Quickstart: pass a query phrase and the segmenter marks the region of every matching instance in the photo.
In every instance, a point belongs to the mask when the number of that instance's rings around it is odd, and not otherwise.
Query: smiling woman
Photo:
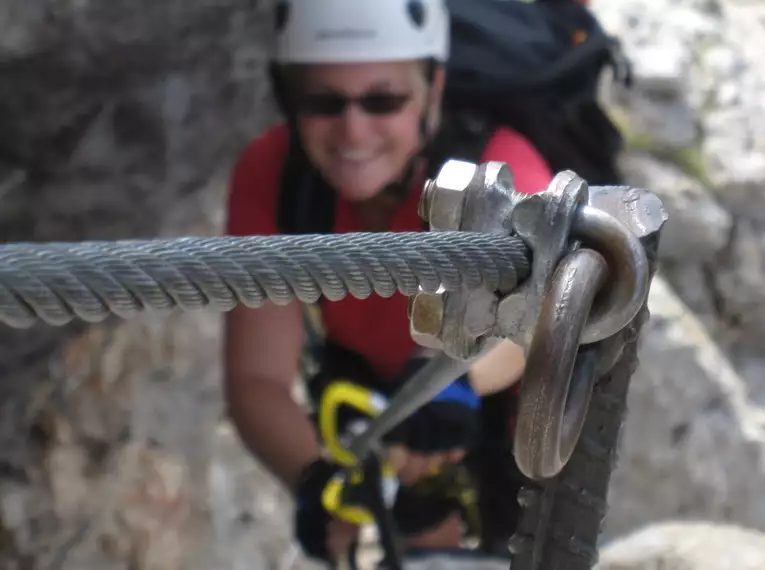
[[[235,166],[231,181],[228,215],[229,235],[273,234],[282,230],[285,180],[295,180],[308,200],[297,205],[310,218],[320,218],[323,210],[330,210],[331,225],[320,231],[337,233],[365,231],[423,231],[418,205],[426,174],[439,164],[434,143],[449,124],[441,109],[449,42],[449,17],[443,0],[295,0],[280,3],[276,15],[276,40],[271,78],[287,121],[273,127],[244,149]],[[240,306],[226,316],[226,389],[229,412],[245,444],[297,495],[295,528],[298,540],[308,556],[328,561],[340,553],[354,536],[355,528],[336,522],[320,501],[323,491],[339,467],[331,458],[324,457],[315,427],[290,396],[293,379],[297,377],[305,330],[299,304],[282,307],[267,305],[254,311]],[[404,486],[394,512],[409,547],[454,548],[460,545],[464,507],[460,500],[442,493],[425,497],[407,488],[451,462],[462,463],[480,439],[486,442],[481,426],[507,424],[512,385],[523,370],[523,354],[509,342],[501,344],[464,377],[413,416],[410,425],[402,425],[395,464]],[[410,336],[406,297],[391,296],[318,303],[325,332],[317,376],[307,379],[308,392],[316,403],[328,385],[340,378],[391,396],[421,362],[420,349]],[[534,192],[544,189],[551,179],[550,170],[535,149],[516,132],[501,128],[490,134],[480,158],[509,163],[519,191]],[[499,399],[485,406],[485,392],[498,392]],[[512,520],[497,533],[507,537],[514,531]],[[481,397],[452,397],[475,389]],[[505,494],[513,500],[512,484],[504,482]],[[488,423],[483,413],[495,413],[499,419]]]
[[[420,65],[415,62],[377,62],[373,63],[313,65],[302,69],[301,92],[294,97],[297,123],[302,143],[309,158],[329,183],[346,199],[356,202],[371,198],[384,187],[402,178],[423,145],[422,117],[436,107],[443,82],[443,71],[439,70],[432,87],[426,82]],[[431,119],[429,131],[436,126]]]

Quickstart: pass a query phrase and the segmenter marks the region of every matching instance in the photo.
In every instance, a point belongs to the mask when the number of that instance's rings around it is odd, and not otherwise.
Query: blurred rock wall
[[[140,318],[129,322],[111,321],[88,329],[79,324],[58,328],[42,325],[27,331],[0,329],[0,569],[95,569],[268,568],[294,554],[287,547],[288,510],[276,512],[280,489],[238,447],[238,441],[221,421],[219,378],[220,314],[204,312]],[[0,7],[0,235],[4,241],[42,241],[215,234],[222,230],[224,193],[231,164],[246,142],[277,116],[264,77],[264,45],[268,40],[269,5],[262,1],[218,0],[190,2],[5,0]],[[236,486],[257,491],[243,500]],[[247,530],[247,541],[236,538]]]
[[[670,217],[662,237],[661,270],[650,296],[652,318],[644,333],[640,367],[633,380],[619,463],[610,487],[610,507],[603,535],[603,568],[645,569],[664,568],[698,570],[709,567],[760,567],[765,551],[762,532],[765,528],[765,343],[762,332],[765,324],[765,102],[765,2],[743,0],[594,0],[593,6],[607,28],[624,39],[626,50],[636,64],[637,86],[630,93],[611,92],[611,112],[628,138],[630,150],[623,156],[623,169],[631,183],[649,188],[662,197]]]

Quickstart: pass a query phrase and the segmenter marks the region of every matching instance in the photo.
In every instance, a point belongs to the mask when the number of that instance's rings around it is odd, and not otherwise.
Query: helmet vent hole
[[[426,11],[423,2],[419,0],[412,0],[407,3],[407,12],[410,19],[416,28],[423,28],[426,20]]]
[[[287,24],[289,17],[290,7],[289,2],[285,1],[281,1],[277,3],[275,8],[274,21],[275,29],[277,33],[281,33],[285,28]]]

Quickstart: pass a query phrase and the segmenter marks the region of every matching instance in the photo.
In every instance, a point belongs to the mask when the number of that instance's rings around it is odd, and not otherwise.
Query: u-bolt
[[[589,205],[580,205],[575,212],[571,233],[573,239],[581,240],[582,246],[592,248],[604,257],[609,267],[609,276],[606,284],[597,299],[579,342],[583,344],[595,343],[613,335],[629,324],[635,317],[647,299],[650,281],[649,266],[645,251],[639,239],[620,220],[605,212]]]

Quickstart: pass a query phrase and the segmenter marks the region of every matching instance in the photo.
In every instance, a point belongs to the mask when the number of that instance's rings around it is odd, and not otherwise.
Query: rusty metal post
[[[626,401],[631,379],[638,366],[638,349],[641,330],[649,317],[647,299],[635,317],[617,333],[599,342],[580,348],[580,357],[585,349],[594,360],[594,385],[578,439],[568,462],[555,477],[539,481],[528,481],[517,496],[522,509],[517,529],[510,541],[510,549],[514,554],[512,570],[542,570],[548,568],[565,568],[569,570],[590,570],[597,561],[598,541],[602,520],[607,514],[609,481],[616,463],[621,431],[626,411]],[[622,186],[590,188],[589,204],[609,214],[625,224],[640,241],[648,259],[649,281],[653,279],[657,266],[660,235],[667,216],[658,197],[647,190]]]

